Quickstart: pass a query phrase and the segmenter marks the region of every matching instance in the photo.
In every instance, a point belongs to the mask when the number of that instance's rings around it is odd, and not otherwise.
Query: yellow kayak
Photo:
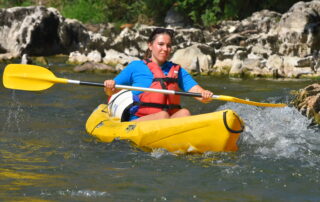
[[[119,118],[110,117],[108,111],[108,106],[105,104],[101,104],[95,109],[86,122],[86,129],[89,134],[96,137],[103,142],[111,142],[115,139],[124,140],[129,140],[135,144],[138,147],[144,150],[151,151],[155,149],[163,148],[170,152],[177,153],[201,153],[211,151],[217,152],[236,151],[238,150],[237,142],[244,127],[243,122],[235,112],[231,110],[226,110],[215,112],[172,119],[155,120],[140,122],[120,122]]]

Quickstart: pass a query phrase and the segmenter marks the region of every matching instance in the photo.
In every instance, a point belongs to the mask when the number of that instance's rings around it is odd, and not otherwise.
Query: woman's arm
[[[139,61],[134,61],[129,64],[113,79],[105,80],[104,82],[104,86],[105,86],[104,90],[107,96],[110,96],[120,91],[122,89],[115,89],[116,82],[117,84],[126,85],[131,85],[132,72],[133,72],[139,67],[140,63]]]
[[[196,85],[192,87],[188,92],[197,93],[201,93],[202,97],[200,98],[201,97],[197,97],[195,98],[201,102],[205,103],[209,103],[212,99],[210,98],[214,95],[213,94],[211,91],[203,89],[200,85]]]

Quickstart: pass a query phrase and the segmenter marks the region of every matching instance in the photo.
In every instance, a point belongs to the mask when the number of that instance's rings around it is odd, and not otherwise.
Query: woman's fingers
[[[115,81],[113,80],[106,80],[104,83],[104,84],[106,88],[110,88],[110,89],[115,87]]]
[[[113,80],[105,80],[104,83],[105,88],[104,89],[105,93],[110,96],[111,95],[115,92],[115,81]]]
[[[213,95],[214,94],[210,91],[208,90],[204,90],[201,92],[202,98],[202,102],[207,103],[211,101],[213,99],[211,99]]]

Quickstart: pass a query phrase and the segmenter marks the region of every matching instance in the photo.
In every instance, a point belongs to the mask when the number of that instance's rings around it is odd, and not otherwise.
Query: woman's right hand
[[[105,85],[104,89],[105,93],[109,96],[110,96],[116,92],[115,85],[115,81],[113,80],[105,80],[104,83],[104,87]]]

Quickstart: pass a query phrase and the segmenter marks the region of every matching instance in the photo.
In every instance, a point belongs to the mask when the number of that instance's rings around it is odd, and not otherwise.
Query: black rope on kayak
[[[94,126],[89,134],[91,134],[92,135],[95,129],[100,127],[104,124],[102,123],[108,120],[106,119],[101,121],[97,124],[95,125],[97,126]],[[104,113],[108,113],[108,106],[106,105],[101,111]],[[99,108],[95,109],[98,110],[98,109]]]
[[[228,130],[232,133],[240,133],[244,131],[244,125],[241,124],[242,123],[238,116],[236,116],[237,118],[241,125],[241,129],[239,130],[234,130],[229,127],[227,121],[227,111],[224,111],[223,114],[223,120],[224,124],[227,129]]]

